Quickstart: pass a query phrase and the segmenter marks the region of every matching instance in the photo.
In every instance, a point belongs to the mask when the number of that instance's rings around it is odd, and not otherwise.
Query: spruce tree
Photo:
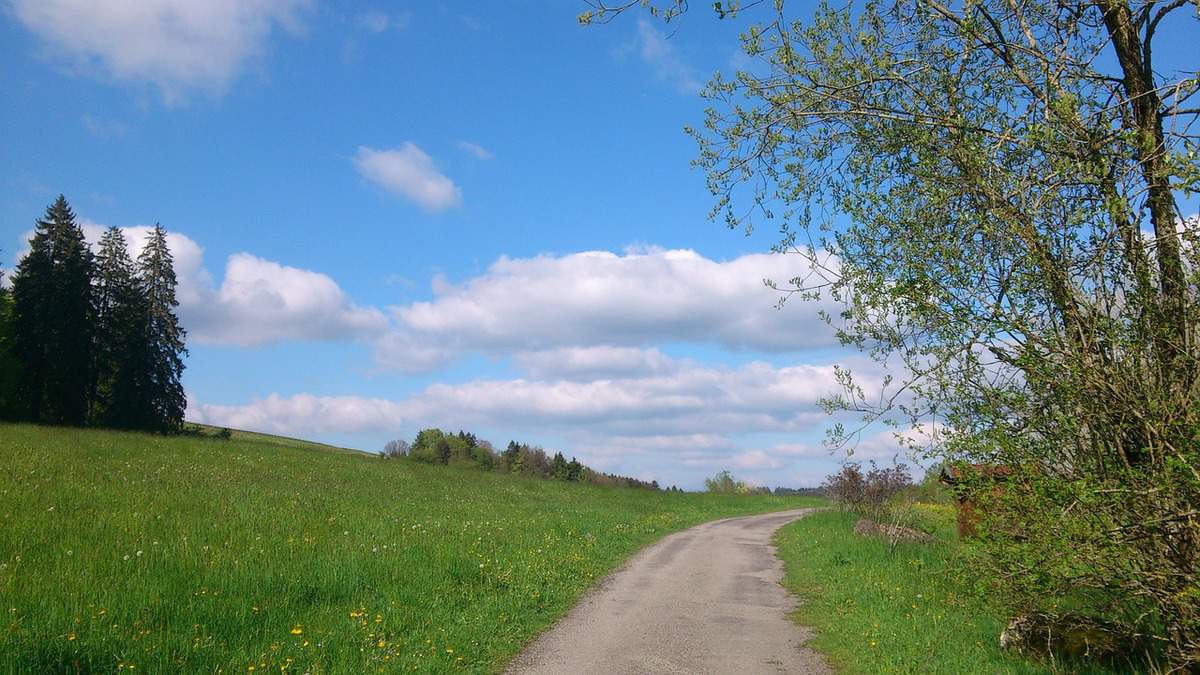
[[[182,357],[187,353],[184,342],[186,332],[179,324],[173,309],[178,305],[175,295],[177,281],[173,267],[173,259],[166,241],[166,231],[157,223],[138,259],[138,272],[146,303],[146,329],[144,345],[148,376],[145,400],[153,416],[148,427],[164,432],[178,431],[182,427],[186,401],[180,377],[184,368]]]
[[[91,384],[92,323],[94,308],[92,281],[94,270],[93,256],[65,198],[61,194],[36,225],[29,252],[18,264],[13,281],[15,351],[23,363],[22,398],[27,402],[29,418],[34,421],[59,424],[80,425],[86,421]]]
[[[146,397],[149,378],[147,301],[136,275],[125,238],[119,228],[111,227],[101,238],[98,252],[95,289],[96,317],[94,359],[96,376],[92,400],[91,419],[94,424],[119,428],[157,427],[151,422],[157,418]]]
[[[23,416],[23,406],[19,387],[22,367],[14,349],[13,300],[11,292],[2,285],[4,270],[0,269],[0,419],[18,419]]]

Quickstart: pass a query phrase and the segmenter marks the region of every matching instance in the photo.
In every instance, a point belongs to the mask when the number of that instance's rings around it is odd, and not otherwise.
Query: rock
[[[854,524],[853,533],[862,536],[874,536],[886,539],[891,543],[899,541],[907,541],[925,544],[931,543],[933,539],[929,534],[910,528],[898,525],[884,524],[879,524],[867,519],[861,519]]]
[[[1062,657],[1098,659],[1102,660],[1134,651],[1134,641],[1121,636],[1116,626],[1099,619],[1068,614],[1058,617],[1040,613],[1018,615],[1012,619],[999,637],[1000,646],[1004,649],[1014,650],[1022,653],[1042,656],[1053,654]]]

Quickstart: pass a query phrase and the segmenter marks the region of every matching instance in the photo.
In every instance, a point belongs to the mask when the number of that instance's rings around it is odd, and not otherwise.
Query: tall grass
[[[798,622],[813,627],[817,635],[809,645],[826,653],[844,671],[854,673],[984,673],[1108,672],[1096,665],[1039,663],[1000,649],[997,639],[1007,621],[975,591],[976,581],[961,564],[952,506],[915,505],[909,515],[934,533],[935,541],[929,545],[901,541],[893,545],[877,537],[859,537],[850,531],[858,515],[834,510],[813,514],[782,528],[775,538],[787,571],[785,583],[805,600],[795,617]]]
[[[343,453],[244,436],[229,441],[0,424],[0,672],[59,672],[63,671],[240,672],[493,671],[569,607],[590,584],[639,547],[665,534],[709,519],[804,505],[804,499],[663,493],[541,481]]]

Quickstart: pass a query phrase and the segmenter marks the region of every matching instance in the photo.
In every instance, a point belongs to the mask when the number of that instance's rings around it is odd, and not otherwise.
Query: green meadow
[[[985,600],[962,557],[964,552],[956,533],[952,505],[917,504],[910,506],[910,519],[935,536],[932,545],[899,542],[893,547],[880,538],[856,536],[851,529],[858,515],[833,509],[812,514],[780,529],[775,540],[786,569],[785,584],[805,600],[794,616],[797,622],[813,628],[815,636],[808,645],[825,653],[839,671],[850,673],[934,673],[1023,674],[1059,672],[1086,673],[1131,672],[1121,667],[1111,671],[1095,663],[1067,663],[1026,659],[1001,649],[997,640],[1006,623],[1004,615]]]
[[[308,443],[240,433],[228,440],[0,424],[0,668],[1,672],[240,672],[495,671],[568,608],[596,580],[642,546],[666,534],[710,519],[808,505],[804,498],[679,494],[543,481],[371,456]]]

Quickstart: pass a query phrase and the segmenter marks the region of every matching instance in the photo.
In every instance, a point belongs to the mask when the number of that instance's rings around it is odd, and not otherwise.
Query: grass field
[[[775,538],[787,571],[784,583],[806,600],[794,617],[799,623],[815,628],[816,636],[809,645],[827,654],[842,671],[854,673],[978,673],[1111,672],[1094,665],[1041,663],[1022,659],[1000,649],[997,640],[1007,621],[971,591],[971,583],[956,562],[960,547],[954,531],[954,512],[951,506],[917,505],[915,517],[935,532],[934,544],[898,543],[893,550],[882,539],[856,536],[850,531],[857,516],[835,510],[816,513],[782,528]]]
[[[0,657],[0,672],[321,672],[497,670],[529,639],[563,613],[590,584],[638,548],[668,532],[715,518],[806,505],[805,499],[674,494],[542,481],[413,463],[241,435],[228,441],[0,424]]]

